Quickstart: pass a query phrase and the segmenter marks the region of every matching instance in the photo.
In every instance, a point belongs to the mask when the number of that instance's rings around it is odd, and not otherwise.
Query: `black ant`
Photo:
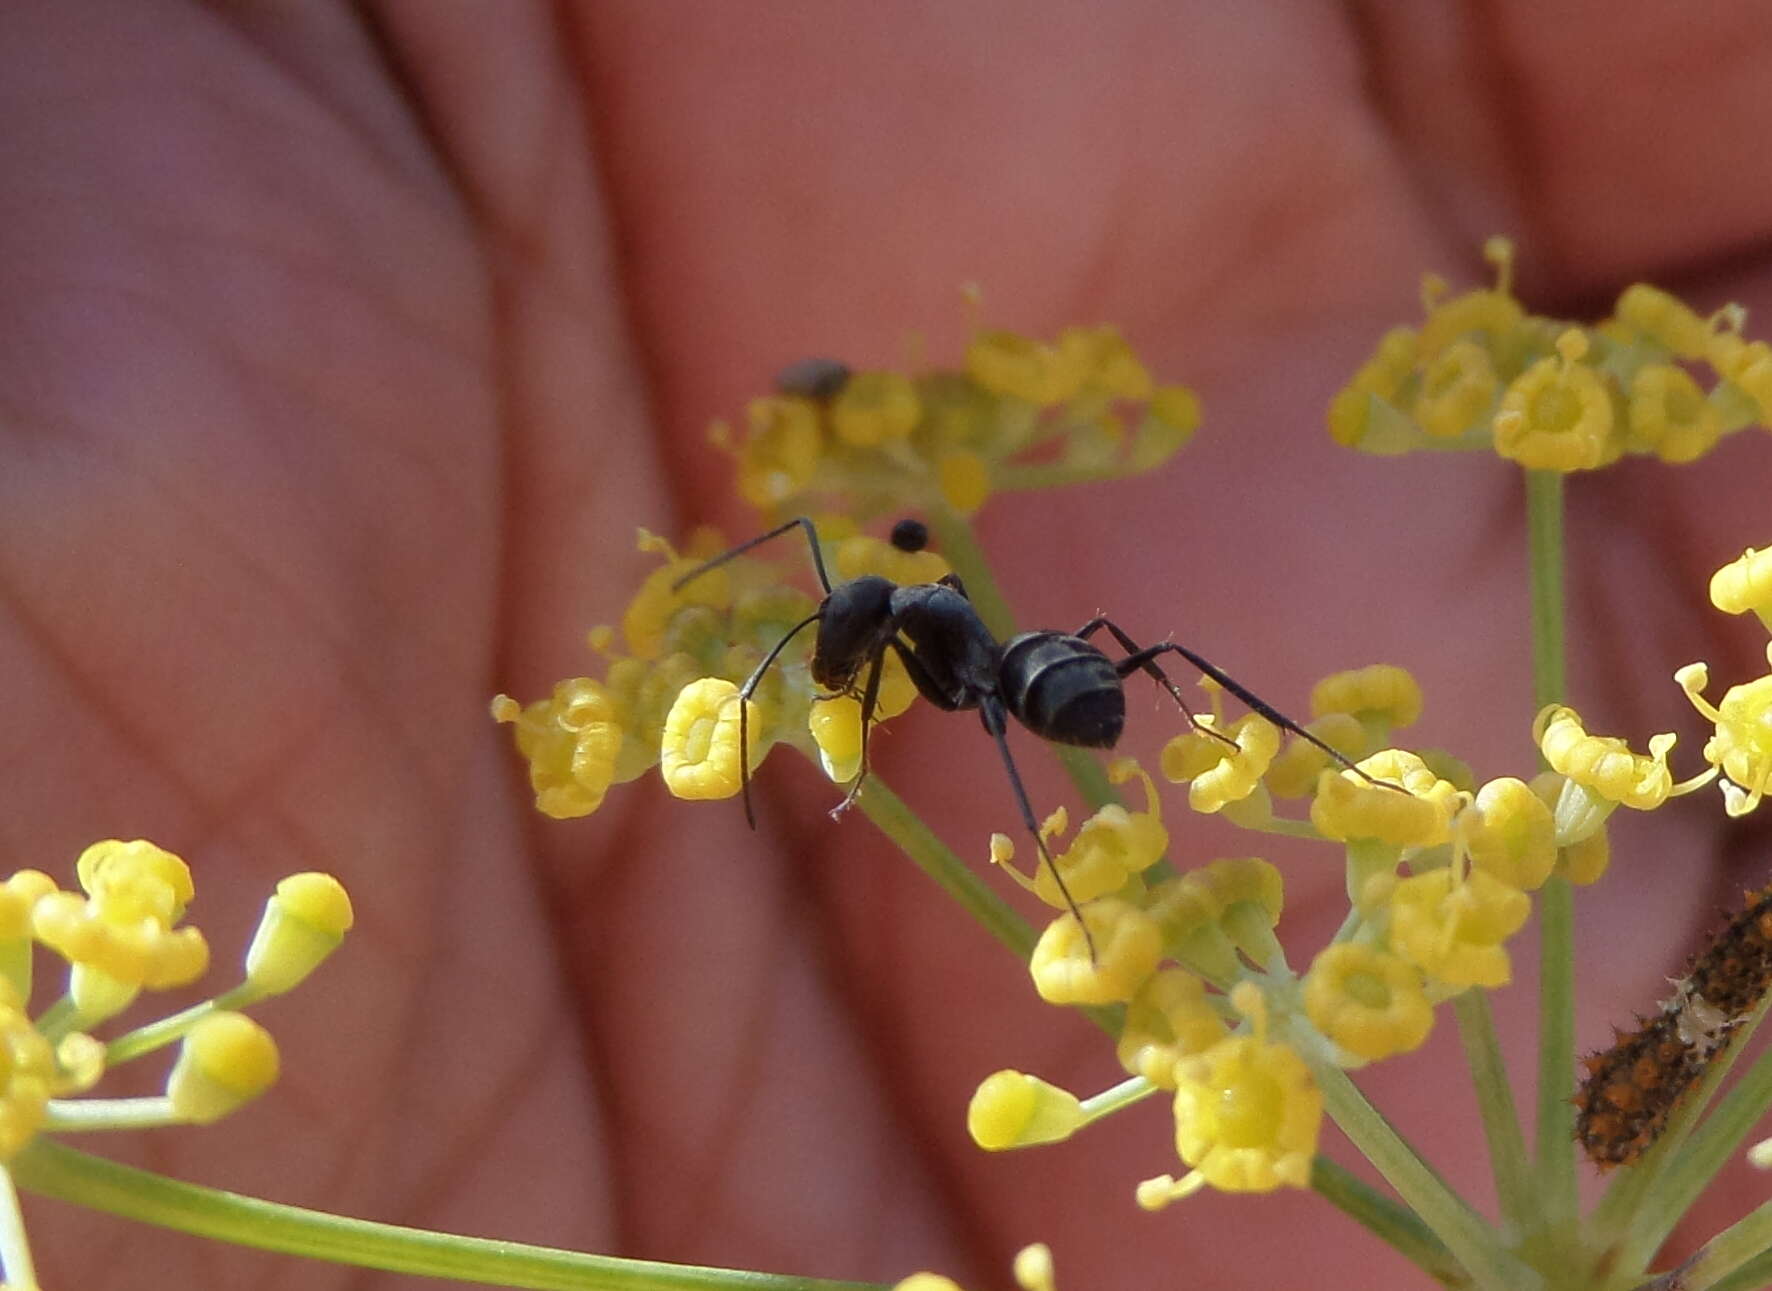
[[[1309,742],[1370,781],[1348,758],[1284,715],[1196,653],[1172,641],[1142,647],[1107,617],[1094,617],[1073,633],[1045,630],[1023,632],[999,643],[980,617],[957,576],[950,573],[934,583],[903,585],[871,573],[832,586],[813,521],[801,516],[738,545],[692,569],[673,583],[672,590],[797,527],[804,530],[824,598],[818,609],[790,629],[767,653],[739,690],[749,700],[782,650],[807,626],[819,624],[809,672],[827,694],[857,697],[862,708],[860,769],[834,816],[854,802],[868,774],[867,743],[887,650],[898,656],[919,693],[943,712],[976,709],[999,750],[1022,818],[1094,957],[1093,939],[1045,845],[1006,740],[1009,715],[1045,741],[1089,748],[1112,749],[1122,734],[1126,712],[1123,678],[1141,670],[1169,692],[1193,726],[1236,748],[1234,740],[1196,719],[1178,686],[1154,662],[1163,653],[1177,654],[1260,716]],[[740,783],[747,822],[756,828],[749,791],[748,714],[740,704]],[[906,519],[893,528],[892,543],[903,551],[921,550],[928,536],[922,523]],[[1108,632],[1126,653],[1116,661],[1087,639],[1100,630]]]

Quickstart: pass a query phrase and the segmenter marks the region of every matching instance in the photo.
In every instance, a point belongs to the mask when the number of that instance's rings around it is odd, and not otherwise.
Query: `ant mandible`
[[[1235,747],[1229,737],[1196,719],[1179,688],[1154,661],[1163,654],[1175,653],[1263,718],[1307,741],[1370,781],[1350,760],[1193,651],[1171,641],[1142,647],[1110,619],[1098,615],[1073,632],[1029,630],[1000,643],[982,620],[957,576],[950,573],[934,583],[903,585],[870,573],[832,586],[813,521],[800,516],[736,546],[690,570],[672,584],[673,591],[745,553],[798,527],[804,531],[824,598],[816,610],[791,628],[767,653],[738,691],[748,701],[777,657],[804,628],[818,624],[810,668],[812,679],[829,694],[858,697],[861,710],[860,769],[834,816],[854,802],[868,774],[867,741],[887,652],[895,652],[920,695],[943,711],[977,710],[1003,761],[1021,818],[1094,957],[1094,944],[1077,905],[1046,848],[1007,742],[1007,718],[1011,716],[1045,741],[1089,748],[1112,749],[1122,734],[1125,717],[1124,677],[1141,670],[1169,692],[1193,726]],[[749,788],[747,704],[740,703],[740,785],[748,824],[756,828]],[[893,545],[916,551],[926,542],[926,529],[917,521],[901,521],[892,534]],[[1116,661],[1088,639],[1103,629],[1127,652]]]

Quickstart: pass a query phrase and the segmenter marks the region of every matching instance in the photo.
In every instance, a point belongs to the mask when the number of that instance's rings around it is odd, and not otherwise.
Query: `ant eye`
[[[924,523],[914,518],[908,517],[896,522],[890,534],[890,544],[900,551],[912,553],[924,550],[928,542],[928,530]]]

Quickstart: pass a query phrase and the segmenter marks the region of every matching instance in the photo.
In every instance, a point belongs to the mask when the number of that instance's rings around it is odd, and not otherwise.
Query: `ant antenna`
[[[813,563],[822,588],[827,598],[833,589],[826,569],[817,533],[810,518],[802,516],[789,521],[761,535],[754,537],[691,569],[671,584],[671,591],[677,591],[695,579],[798,526],[804,529]]]
[[[820,620],[822,616],[822,607],[791,628],[769,651],[748,677],[739,691],[740,711],[740,752],[741,794],[747,825],[755,832],[756,824],[750,790],[750,775],[748,745],[748,704],[768,670],[791,641],[806,627]]]

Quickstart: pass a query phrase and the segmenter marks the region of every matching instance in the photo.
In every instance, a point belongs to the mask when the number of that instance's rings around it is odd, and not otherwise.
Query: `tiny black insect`
[[[798,633],[815,623],[819,626],[810,665],[812,679],[828,693],[853,696],[861,702],[861,767],[835,815],[854,802],[868,774],[867,743],[887,651],[897,654],[920,695],[944,712],[976,709],[1001,755],[1021,817],[1094,955],[1087,927],[1046,848],[1007,743],[1008,716],[1049,742],[1091,748],[1112,749],[1122,734],[1125,717],[1124,677],[1142,670],[1166,690],[1195,727],[1233,746],[1233,740],[1196,719],[1179,688],[1154,661],[1165,653],[1177,654],[1262,717],[1312,743],[1356,772],[1352,762],[1193,651],[1170,641],[1142,647],[1110,619],[1097,616],[1072,633],[1029,630],[1000,643],[981,619],[957,577],[950,574],[933,583],[901,585],[879,575],[864,575],[832,586],[812,520],[802,516],[740,544],[685,573],[672,585],[675,590],[738,556],[799,527],[804,530],[824,598],[817,610],[794,626],[767,653],[739,690],[750,699],[773,663]],[[747,713],[740,706],[741,784],[747,822],[756,827],[749,791]],[[922,523],[909,519],[894,528],[892,541],[902,550],[920,550],[928,538]],[[1104,629],[1126,653],[1114,660],[1087,638]]]

